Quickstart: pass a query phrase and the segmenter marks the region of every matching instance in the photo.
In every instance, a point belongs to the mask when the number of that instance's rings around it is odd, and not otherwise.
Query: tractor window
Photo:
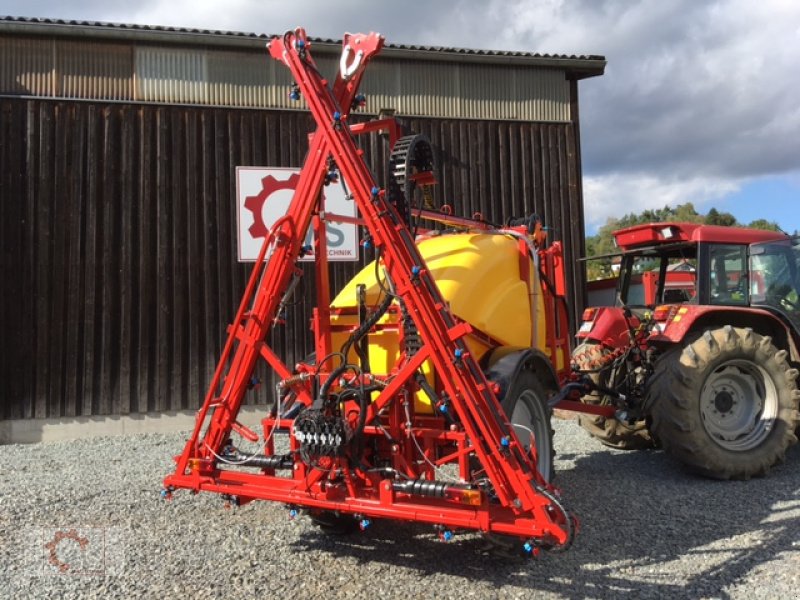
[[[659,303],[668,304],[674,304],[691,302],[696,293],[695,281],[696,269],[696,261],[692,258],[681,257],[679,258],[669,258],[664,276],[665,280],[660,288],[663,292]]]
[[[691,253],[681,252],[680,256],[672,256],[665,254],[646,254],[629,256],[625,266],[630,270],[625,303],[629,306],[652,306],[665,303],[688,303],[695,297],[695,282],[696,260]]]
[[[771,243],[756,245],[751,249],[750,263],[751,275],[750,291],[753,304],[770,306],[787,314],[796,324],[800,324],[800,240],[796,239],[782,243]]]
[[[654,304],[659,270],[662,258],[657,255],[646,254],[629,257],[630,276],[625,303],[629,306],[648,306]]]
[[[718,244],[709,246],[709,259],[710,263],[709,280],[710,304],[733,305],[744,305],[748,303],[746,247],[741,245],[725,245]]]

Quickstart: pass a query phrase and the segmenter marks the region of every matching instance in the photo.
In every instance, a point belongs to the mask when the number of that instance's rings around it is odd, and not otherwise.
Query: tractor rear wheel
[[[765,474],[770,467],[784,459],[786,449],[797,441],[795,430],[798,424],[800,395],[797,386],[798,371],[789,366],[786,350],[778,350],[770,338],[746,329],[726,327],[704,331],[701,336],[685,346],[679,355],[671,354],[672,360],[659,360],[647,394],[647,403],[651,408],[653,432],[667,452],[696,472],[716,479],[747,479]]]
[[[623,423],[615,419],[585,414],[581,414],[578,418],[579,424],[593,437],[597,439],[603,444],[613,448],[627,450],[637,450],[653,448],[655,444],[644,420],[637,421],[632,424]],[[579,369],[589,371],[588,357],[598,352],[609,353],[609,349],[598,350],[596,342],[584,342],[573,351],[573,360]],[[596,384],[612,390],[625,374],[610,367],[600,372],[595,372],[587,374]],[[610,399],[598,392],[594,391],[580,398],[583,403],[597,405],[609,405]]]

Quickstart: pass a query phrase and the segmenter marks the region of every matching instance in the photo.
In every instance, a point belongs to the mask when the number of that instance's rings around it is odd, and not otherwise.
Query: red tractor
[[[800,240],[777,232],[673,222],[639,225],[614,232],[621,259],[615,306],[586,308],[577,337],[579,344],[573,353],[573,368],[592,379],[595,389],[583,396],[582,401],[607,410],[605,415],[581,415],[580,424],[606,445],[629,449],[661,445],[667,452],[700,474],[719,479],[745,479],[763,474],[783,458],[787,448],[797,441],[795,432],[800,422],[798,380],[800,332]],[[653,275],[654,288],[649,295],[630,281],[645,273]],[[689,272],[695,281],[689,286],[684,279]]]

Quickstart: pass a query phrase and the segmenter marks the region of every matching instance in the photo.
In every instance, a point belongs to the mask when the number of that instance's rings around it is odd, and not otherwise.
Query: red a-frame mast
[[[177,461],[176,471],[164,480],[168,492],[178,488],[216,492],[236,497],[240,503],[256,499],[279,501],[317,513],[357,515],[359,519],[390,518],[429,522],[445,530],[464,528],[523,537],[529,547],[567,547],[572,539],[574,525],[552,490],[537,474],[535,457],[521,444],[484,374],[463,340],[472,328],[452,315],[416,246],[412,234],[371,174],[354,142],[348,116],[367,63],[383,48],[383,38],[375,33],[344,36],[341,70],[331,88],[317,70],[304,30],[299,29],[269,43],[271,56],[290,69],[317,124],[290,208],[269,233],[255,266],[192,436]],[[232,430],[254,441],[260,437],[235,421],[259,357],[267,361],[287,389],[291,389],[308,414],[320,412],[320,428],[335,426],[335,418],[324,414],[327,398],[313,398],[312,375],[292,373],[266,342],[300,258],[304,236],[313,219],[320,219],[319,197],[331,164],[335,165],[351,191],[361,220],[378,252],[393,294],[401,299],[424,344],[411,356],[402,353],[393,370],[361,406],[362,434],[371,441],[369,455],[355,455],[348,449],[309,458],[308,439],[298,433],[297,422],[276,412],[265,417],[263,453],[240,461],[226,460]],[[437,417],[415,415],[409,397],[418,390],[418,373],[424,362],[430,361],[456,419],[455,425]],[[458,464],[461,483],[434,480],[439,466]],[[290,452],[276,455],[273,436],[276,431],[290,432]],[[330,348],[329,326],[316,326],[318,356]],[[489,485],[476,486],[468,476],[477,461]],[[318,273],[328,272],[324,253],[317,253]],[[320,308],[327,309],[328,289],[322,289]],[[320,363],[316,374],[323,378],[331,368]],[[423,452],[425,461],[410,459]],[[365,374],[354,376],[363,385]]]

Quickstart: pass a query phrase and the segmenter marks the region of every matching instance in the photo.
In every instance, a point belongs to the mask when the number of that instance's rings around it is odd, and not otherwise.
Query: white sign
[[[264,167],[236,167],[238,242],[238,258],[240,262],[251,262],[256,260],[265,238],[276,221],[287,212],[300,176],[300,169]],[[327,219],[325,224],[328,258],[332,261],[358,261],[358,233],[356,224],[337,223]],[[341,183],[337,182],[323,187],[325,214],[356,217],[355,201],[347,199]],[[309,228],[303,245],[313,247],[313,230]],[[314,261],[313,252],[300,259],[306,261]]]

